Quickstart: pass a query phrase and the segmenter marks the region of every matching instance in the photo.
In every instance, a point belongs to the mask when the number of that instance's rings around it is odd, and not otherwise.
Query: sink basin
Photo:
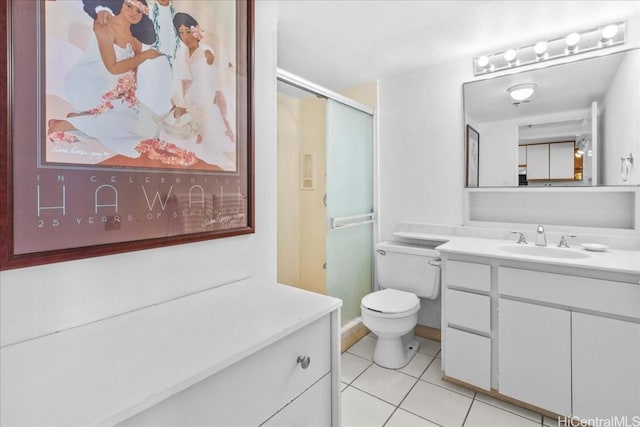
[[[512,244],[510,245],[501,246],[497,249],[514,254],[531,256],[552,258],[575,259],[584,259],[590,257],[587,253],[567,248],[561,248],[545,246],[530,246],[524,245]]]

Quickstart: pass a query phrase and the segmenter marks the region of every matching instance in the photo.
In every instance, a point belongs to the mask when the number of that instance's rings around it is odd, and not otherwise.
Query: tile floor
[[[341,355],[342,405],[342,427],[360,426],[365,427],[426,427],[430,426],[481,427],[527,427],[558,426],[557,421],[482,394],[442,381],[440,353],[440,342],[419,338],[421,345],[419,351],[409,365],[401,369],[393,370],[382,368],[372,362],[372,356],[375,343],[375,336],[367,335]]]

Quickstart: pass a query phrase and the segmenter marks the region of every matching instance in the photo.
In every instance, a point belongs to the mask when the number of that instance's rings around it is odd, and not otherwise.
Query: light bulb
[[[478,66],[485,68],[487,67],[489,63],[489,59],[488,56],[485,55],[478,57],[477,62]]]
[[[618,30],[618,29],[617,25],[608,25],[603,28],[601,34],[603,40],[609,40],[613,38],[617,34]]]
[[[537,56],[542,56],[547,50],[547,43],[543,41],[539,42],[534,46],[534,52],[535,52]]]
[[[508,63],[512,63],[515,59],[517,55],[517,52],[513,49],[508,49],[504,54],[504,58]]]
[[[570,33],[566,38],[566,43],[568,47],[572,50],[576,47],[580,40],[580,34],[576,33]]]

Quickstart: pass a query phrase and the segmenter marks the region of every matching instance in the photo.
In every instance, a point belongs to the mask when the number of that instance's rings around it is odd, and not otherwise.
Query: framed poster
[[[479,133],[469,125],[467,125],[466,130],[466,187],[479,187]]]
[[[3,140],[0,150],[2,181],[0,189],[2,208],[0,268],[7,269],[212,239],[254,232],[252,83],[253,79],[253,1],[147,0],[13,0],[1,8],[0,19],[8,30],[3,33],[4,80],[1,97],[6,114],[0,123]]]

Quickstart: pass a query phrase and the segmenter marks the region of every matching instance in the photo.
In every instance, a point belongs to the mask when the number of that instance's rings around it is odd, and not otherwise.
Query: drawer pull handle
[[[297,360],[297,364],[298,363],[301,365],[302,369],[307,369],[309,366],[311,361],[309,356],[298,356]]]

